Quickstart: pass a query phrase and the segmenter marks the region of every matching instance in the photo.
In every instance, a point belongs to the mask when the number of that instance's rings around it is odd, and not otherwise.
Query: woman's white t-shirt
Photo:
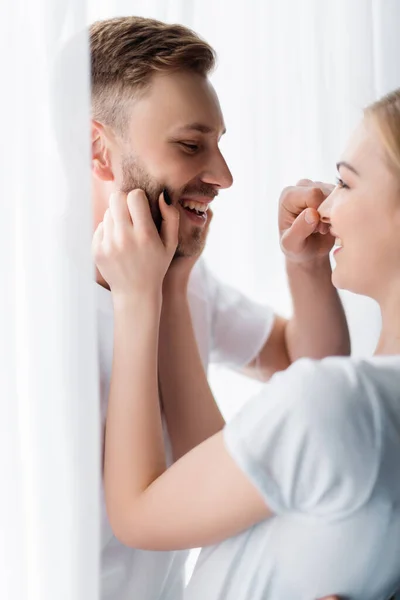
[[[249,402],[224,430],[225,443],[232,457],[262,494],[275,516],[216,546],[203,549],[185,596],[186,600],[312,600],[334,593],[347,600],[387,600],[400,586],[400,356],[365,360],[330,358],[319,361],[300,359],[285,372],[276,374],[255,399]]]

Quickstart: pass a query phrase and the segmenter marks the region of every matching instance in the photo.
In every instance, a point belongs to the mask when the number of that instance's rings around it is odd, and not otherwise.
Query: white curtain
[[[99,432],[93,277],[90,253],[91,219],[89,167],[89,69],[87,35],[77,34],[86,25],[86,4],[81,0],[14,0],[0,3],[1,123],[0,167],[1,171],[0,268],[2,287],[0,298],[0,380],[1,384],[0,469],[2,481],[0,500],[0,597],[5,600],[88,600],[97,598],[99,585],[98,555],[99,539]],[[73,42],[66,49],[64,44],[74,36]]]
[[[396,0],[307,0],[299,2],[291,0],[248,2],[245,10],[240,3],[231,3],[228,12],[226,2],[197,2],[192,25],[216,47],[220,58],[214,80],[227,120],[226,153],[235,177],[235,184],[218,204],[207,250],[207,258],[221,278],[239,286],[259,301],[269,303],[285,316],[290,316],[291,306],[277,231],[277,208],[279,195],[283,187],[294,184],[300,178],[334,181],[336,173],[335,166],[349,134],[361,116],[361,109],[382,94],[400,86],[400,69],[398,61],[400,54],[400,3]],[[344,292],[342,296],[351,330],[353,355],[370,355],[374,350],[380,327],[380,316],[376,305],[369,299]],[[215,391],[229,417],[255,389],[245,379],[215,368],[211,372]]]
[[[90,251],[91,229],[89,174],[89,85],[87,36],[78,32],[94,19],[134,14],[187,24],[208,40],[219,53],[219,67],[212,78],[221,100],[228,131],[222,144],[236,181],[218,202],[205,258],[217,275],[259,301],[268,303],[284,315],[290,315],[290,304],[276,227],[277,202],[281,189],[302,177],[334,180],[336,160],[364,105],[400,84],[399,49],[400,3],[396,0],[249,0],[245,2],[221,0],[120,0],[3,0],[0,6],[2,143],[0,147],[2,196],[0,273],[2,282],[0,356],[2,418],[0,422],[0,456],[3,485],[0,500],[0,596],[9,600],[96,600],[98,596],[98,546],[99,432],[95,319]],[[376,307],[364,298],[343,294],[356,354],[370,354],[380,326]],[[237,375],[211,370],[212,385],[228,417],[254,391],[251,384]]]

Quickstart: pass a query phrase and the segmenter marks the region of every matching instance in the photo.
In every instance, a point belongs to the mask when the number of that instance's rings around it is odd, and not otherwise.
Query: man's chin
[[[201,235],[194,235],[187,239],[180,238],[176,252],[174,258],[184,257],[187,258],[192,258],[198,256],[200,256],[204,249],[205,245],[205,238]]]

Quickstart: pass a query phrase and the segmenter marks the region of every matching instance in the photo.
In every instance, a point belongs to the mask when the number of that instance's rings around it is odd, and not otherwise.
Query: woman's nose
[[[321,204],[318,209],[317,209],[320,216],[320,220],[324,223],[330,223],[330,217],[333,200],[332,196],[333,196],[334,191],[326,197],[326,198]]]

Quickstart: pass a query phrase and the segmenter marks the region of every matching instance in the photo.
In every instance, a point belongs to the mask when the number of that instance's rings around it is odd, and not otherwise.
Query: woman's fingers
[[[144,191],[140,189],[130,191],[127,197],[127,204],[131,219],[134,225],[134,227],[138,232],[152,235],[156,234],[158,237],[158,233],[153,220],[149,204],[149,201]]]
[[[120,234],[128,228],[132,226],[132,219],[129,210],[127,200],[127,196],[122,192],[115,192],[110,196],[109,205],[109,210],[112,217],[113,222],[116,234]]]
[[[160,231],[160,237],[166,249],[174,253],[178,243],[179,219],[179,211],[173,206],[166,203],[164,193],[161,193],[159,199],[159,204],[162,217],[162,223]]]

